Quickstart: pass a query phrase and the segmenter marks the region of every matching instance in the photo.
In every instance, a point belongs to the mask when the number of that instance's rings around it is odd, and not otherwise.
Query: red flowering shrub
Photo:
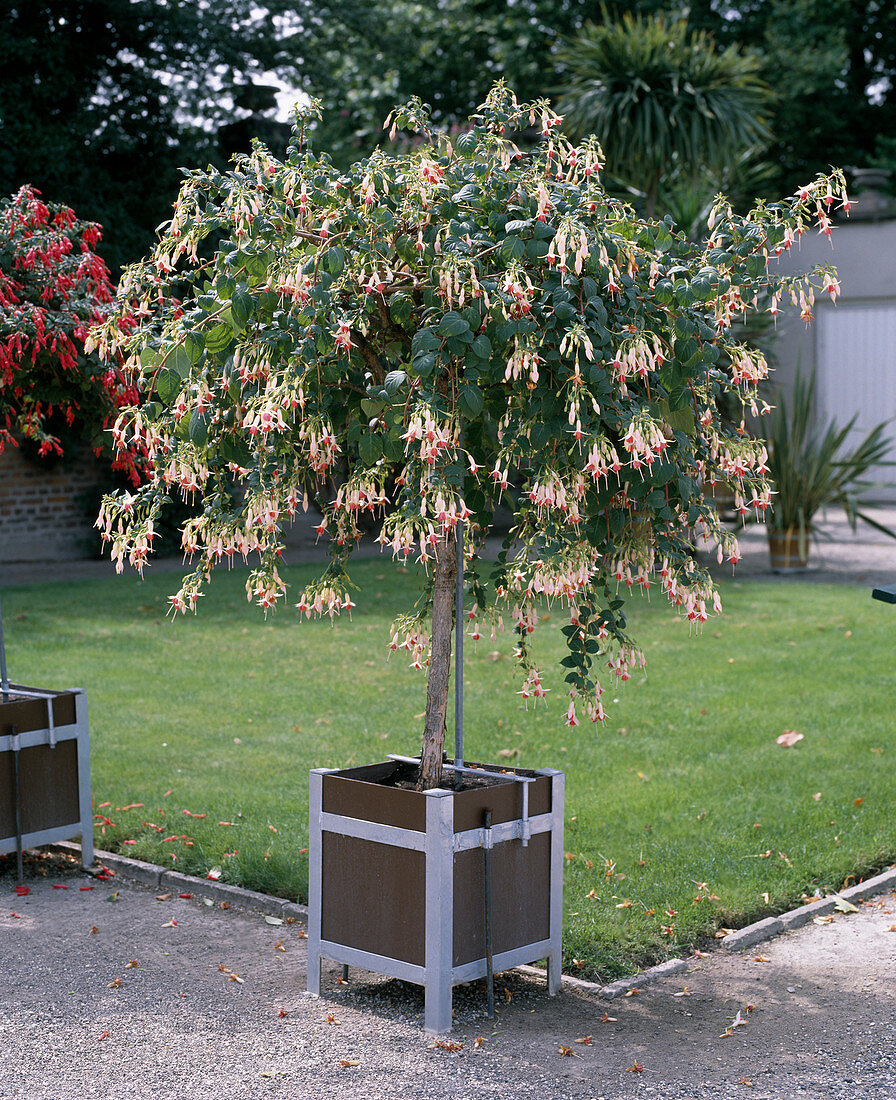
[[[34,443],[39,456],[63,455],[63,439],[74,437],[91,443],[98,455],[107,447],[114,469],[127,473],[135,484],[139,481],[135,451],[113,453],[102,433],[114,423],[119,407],[133,403],[137,392],[126,383],[118,363],[103,363],[97,355],[85,353],[84,342],[91,325],[104,319],[113,296],[108,269],[94,249],[101,235],[100,226],[79,220],[69,207],[44,202],[37,191],[27,185],[0,204],[0,453],[20,437]]]

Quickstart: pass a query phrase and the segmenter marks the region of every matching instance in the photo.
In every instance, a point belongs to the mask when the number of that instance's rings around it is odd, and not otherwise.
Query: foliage
[[[98,454],[103,447],[103,430],[112,426],[121,407],[136,400],[137,390],[127,383],[118,363],[104,364],[96,354],[85,354],[84,343],[90,326],[105,318],[113,295],[107,268],[94,249],[101,235],[99,225],[78,220],[71,209],[61,204],[45,203],[33,188],[25,187],[0,205],[0,453],[9,445],[17,445],[16,434],[35,444],[39,456],[63,454],[62,432],[76,427],[78,436],[91,442]],[[130,449],[118,450],[112,467],[129,473],[136,483],[135,457]],[[122,315],[125,330],[130,322]]]
[[[843,507],[854,530],[858,519],[895,538],[895,533],[862,511],[866,504],[863,497],[875,483],[867,480],[868,473],[886,461],[893,442],[885,433],[886,422],[879,423],[856,445],[847,447],[849,437],[854,431],[856,416],[840,427],[834,419],[818,424],[815,412],[816,377],[814,370],[808,378],[799,372],[795,378],[791,405],[782,392],[770,417],[768,464],[774,491],[769,527],[773,531],[798,531],[802,537],[814,531],[813,519],[818,512],[830,505]]]
[[[747,149],[765,142],[769,136],[764,121],[769,89],[758,77],[759,60],[731,45],[720,51],[707,33],[690,31],[685,21],[664,16],[640,16],[627,12],[621,18],[588,25],[557,54],[567,74],[558,109],[565,115],[567,127],[575,135],[596,134],[614,174],[628,189],[645,193],[647,216],[654,216],[661,181],[696,182],[705,170],[720,172]]]
[[[156,515],[171,491],[198,495],[197,516],[184,527],[183,548],[199,561],[171,602],[176,610],[193,609],[212,568],[236,555],[258,554],[247,593],[267,610],[286,594],[278,568],[282,524],[301,507],[308,487],[341,465],[344,479],[319,528],[331,538],[330,569],[296,603],[300,613],[334,615],[353,606],[345,564],[357,540],[359,513],[383,513],[381,541],[401,561],[416,555],[431,571],[415,610],[397,620],[391,646],[409,650],[419,668],[430,654],[425,746],[441,768],[450,645],[455,532],[466,522],[466,610],[474,637],[507,609],[517,634],[525,699],[546,692],[529,648],[537,598],[555,599],[571,608],[564,665],[571,696],[566,721],[578,725],[577,699],[594,721],[604,717],[597,662],[624,680],[644,659],[626,635],[620,588],[660,586],[691,621],[703,621],[716,601],[711,583],[690,554],[690,531],[699,527],[735,560],[736,545],[701,492],[716,475],[735,482],[752,507],[768,506],[763,446],[718,412],[724,394],[747,407],[766,368],[761,356],[730,339],[731,321],[787,294],[805,303],[812,283],[773,274],[768,256],[789,246],[815,215],[826,229],[829,207],[844,192],[841,174],[817,181],[792,199],[737,217],[721,199],[711,214],[711,237],[699,248],[607,196],[599,181],[600,150],[592,138],[574,148],[547,104],[521,105],[499,84],[455,144],[430,132],[419,102],[395,112],[391,131],[407,125],[429,142],[404,155],[376,152],[344,174],[305,149],[300,131],[284,164],[260,145],[229,174],[191,172],[152,260],[127,271],[118,294],[123,315],[136,299],[142,322],[134,332],[112,320],[92,337],[104,352],[124,352],[145,398],[115,426],[119,443],[147,448],[154,476],[138,493],[107,497],[99,520],[116,561],[142,566],[151,546]],[[494,570],[497,610],[480,576],[479,551],[500,502],[513,512],[513,532]],[[522,156],[507,135],[531,124],[543,135],[538,150]],[[222,242],[210,262],[194,259],[207,236]]]
[[[5,6],[0,58],[4,75],[0,88],[0,194],[9,194],[28,182],[106,226],[106,258],[114,271],[152,247],[155,226],[170,215],[171,198],[180,184],[179,166],[185,163],[225,162],[234,149],[219,145],[221,130],[244,115],[262,113],[253,105],[242,106],[244,99],[275,65],[288,40],[280,40],[274,15],[287,5],[273,0],[205,0],[201,3],[167,3],[162,0],[20,0]]]

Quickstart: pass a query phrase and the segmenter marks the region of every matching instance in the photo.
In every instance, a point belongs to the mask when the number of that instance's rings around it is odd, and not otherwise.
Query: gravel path
[[[70,863],[46,859],[28,864],[28,896],[17,897],[10,866],[0,877],[0,1097],[4,1100],[184,1100],[325,1100],[425,1100],[429,1098],[574,1100],[658,1097],[674,1100],[727,1100],[739,1096],[779,1100],[891,1100],[896,1094],[896,894],[873,898],[856,913],[838,914],[737,954],[718,951],[628,997],[608,1001],[565,987],[559,998],[548,998],[542,981],[513,972],[499,977],[496,1019],[487,1019],[482,990],[472,986],[455,990],[456,1023],[447,1050],[422,1032],[422,990],[354,970],[342,985],[337,967],[327,970],[320,1000],[304,994],[305,946],[302,922],[275,924],[257,913],[172,894],[159,901],[157,889],[89,878]]]

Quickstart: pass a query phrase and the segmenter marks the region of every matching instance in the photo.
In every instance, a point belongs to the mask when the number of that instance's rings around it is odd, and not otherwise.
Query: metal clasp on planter
[[[527,776],[521,776],[507,772],[499,772],[476,767],[461,766],[443,762],[442,769],[457,772],[465,772],[474,775],[513,781],[522,784],[522,812],[519,824],[518,837],[521,841],[523,847],[528,847],[531,836],[531,826],[529,814],[529,784],[535,781],[535,777]],[[388,759],[401,763],[414,764],[419,766],[421,759],[397,754],[388,754]],[[489,834],[489,842],[486,846],[484,835],[481,846],[492,848],[491,839]]]

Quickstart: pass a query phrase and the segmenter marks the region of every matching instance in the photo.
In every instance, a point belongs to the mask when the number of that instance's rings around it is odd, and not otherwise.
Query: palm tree
[[[758,59],[732,45],[720,51],[708,33],[689,30],[684,20],[661,15],[642,16],[626,13],[615,20],[605,13],[601,25],[589,24],[557,54],[568,76],[557,108],[565,116],[567,130],[578,136],[595,133],[603,148],[609,172],[628,188],[644,194],[647,217],[655,216],[661,182],[697,178],[705,171],[720,172],[747,149],[770,140],[763,112],[771,92],[758,76]]]

